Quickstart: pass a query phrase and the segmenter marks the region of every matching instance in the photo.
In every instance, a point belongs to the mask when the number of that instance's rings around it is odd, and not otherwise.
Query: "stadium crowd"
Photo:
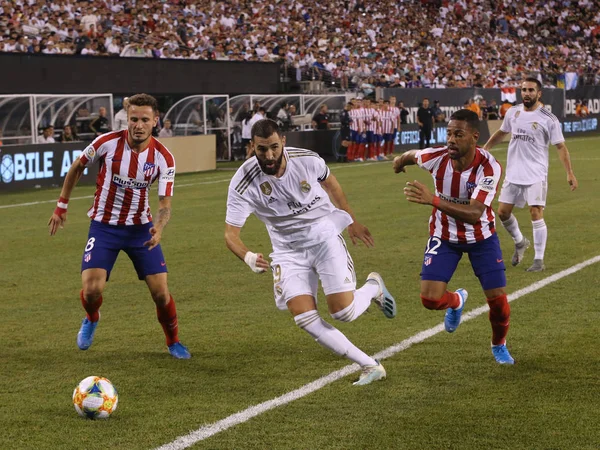
[[[499,87],[513,84],[520,79],[522,73],[585,73],[600,78],[600,4],[593,0],[420,0],[333,0],[326,2],[311,0],[237,0],[204,2],[187,0],[109,0],[87,1],[43,0],[14,0],[0,2],[0,51],[5,52],[242,61],[265,61],[285,63],[290,77],[297,79],[336,80],[342,88],[363,83],[374,86],[425,87]]]

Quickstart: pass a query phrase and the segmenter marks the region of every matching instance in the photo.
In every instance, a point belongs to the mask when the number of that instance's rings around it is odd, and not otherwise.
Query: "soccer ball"
[[[116,390],[110,381],[106,378],[95,376],[91,376],[82,380],[75,389],[73,393],[73,402],[75,409],[80,416],[92,419],[106,419],[116,410],[118,402],[118,395]]]

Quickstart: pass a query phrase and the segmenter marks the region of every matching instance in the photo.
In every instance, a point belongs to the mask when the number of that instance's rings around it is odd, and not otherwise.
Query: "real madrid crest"
[[[537,130],[538,126],[538,123],[536,122],[535,121],[532,125],[532,129],[535,130]]]
[[[310,184],[306,183],[308,182],[304,180],[305,181],[301,181],[300,186],[302,192],[304,193],[308,193],[311,189],[311,188]]]
[[[519,117],[520,113],[520,111],[517,111],[515,114],[514,119],[515,117],[515,119]]]
[[[259,185],[263,194],[268,196],[269,195],[272,193],[272,188],[268,181],[263,183]]]

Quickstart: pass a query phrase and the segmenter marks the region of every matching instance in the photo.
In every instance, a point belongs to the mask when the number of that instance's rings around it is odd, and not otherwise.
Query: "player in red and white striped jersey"
[[[496,194],[502,170],[501,166],[489,152],[477,146],[479,118],[474,112],[464,109],[452,114],[447,129],[447,147],[412,150],[394,159],[395,173],[404,172],[404,166],[416,164],[431,173],[435,184],[435,193],[417,181],[407,183],[404,192],[409,201],[434,206],[429,223],[429,239],[425,252],[421,275],[421,301],[427,309],[446,309],[445,324],[447,332],[454,332],[459,324],[468,293],[462,288],[454,292],[447,291],[447,286],[463,254],[467,253],[474,271],[484,291],[490,310],[489,318],[492,326],[492,353],[499,364],[515,364],[506,347],[506,337],[509,325],[510,309],[505,292],[506,280],[502,254],[494,223],[495,219],[491,204]]]
[[[156,99],[146,94],[138,94],[129,98],[127,130],[103,134],[93,141],[73,164],[66,175],[58,204],[48,224],[51,236],[65,224],[69,197],[86,167],[96,163],[100,165],[93,204],[87,214],[92,220],[82,260],[82,288],[80,296],[86,314],[77,337],[79,349],[86,350],[91,346],[100,315],[99,310],[103,300],[102,293],[120,250],[125,251],[133,262],[139,278],[147,283],[156,306],[158,319],[163,328],[170,354],[179,359],[187,359],[191,356],[187,348],[179,342],[177,316],[175,303],[169,292],[167,281],[167,269],[160,243],[163,230],[170,218],[175,172],[175,161],[173,156],[151,133],[158,120],[158,105]],[[148,199],[149,189],[154,180],[158,180],[159,209],[157,220],[153,225]]]
[[[390,154],[390,155],[394,153],[394,147],[395,141],[397,134],[401,129],[401,113],[400,108],[396,106],[396,97],[393,96],[389,98],[390,109],[392,112],[393,122],[392,141],[388,145],[388,150],[386,154]]]

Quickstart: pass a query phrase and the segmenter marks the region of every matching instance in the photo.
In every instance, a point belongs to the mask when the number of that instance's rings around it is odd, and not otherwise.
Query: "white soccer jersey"
[[[226,223],[241,228],[252,213],[267,226],[274,250],[283,250],[307,248],[323,242],[340,233],[353,222],[349,214],[336,208],[320,184],[329,176],[330,172],[324,160],[316,153],[308,150],[290,147],[286,147],[283,151],[287,164],[284,174],[279,178],[263,173],[255,156],[246,161],[237,171],[230,182],[227,203]]]
[[[541,106],[534,111],[529,112],[524,110],[524,105],[520,104],[510,108],[505,115],[501,128],[504,133],[513,133],[508,148],[506,174],[506,178],[510,183],[522,185],[532,185],[547,178],[549,162],[549,144],[555,145],[565,141],[558,118]]]
[[[127,142],[127,130],[103,134],[96,139],[80,154],[80,160],[86,167],[100,161],[100,167],[96,183],[96,190],[93,204],[87,214],[92,220],[111,225],[134,225],[145,224],[152,220],[148,198],[149,187],[158,178],[158,196],[172,196],[175,174],[175,161],[173,156],[156,138],[151,138],[148,148],[140,153],[133,152]]]

